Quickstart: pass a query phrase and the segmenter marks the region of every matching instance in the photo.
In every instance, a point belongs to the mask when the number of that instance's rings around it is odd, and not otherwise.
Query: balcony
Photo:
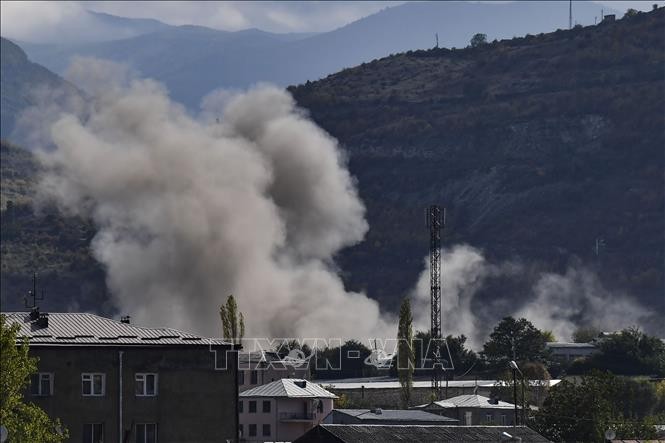
[[[279,412],[279,418],[280,422],[310,422],[314,420],[314,413],[310,412]]]

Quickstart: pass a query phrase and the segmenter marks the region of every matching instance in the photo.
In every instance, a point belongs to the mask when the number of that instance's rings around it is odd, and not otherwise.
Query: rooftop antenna
[[[435,33],[436,46],[434,46],[438,49],[439,48],[439,44],[438,33]]]
[[[445,224],[445,210],[436,205],[431,205],[428,209],[427,218],[428,226],[430,230],[430,269],[431,303],[431,318],[430,343],[434,343],[434,358],[431,383],[431,387],[434,395],[439,399],[440,389],[440,382],[442,365],[440,344],[441,340],[441,234],[442,228]]]
[[[572,0],[569,0],[569,29],[572,29],[573,18],[572,13]]]
[[[24,306],[27,308],[31,308],[31,310],[36,310],[37,306],[36,302],[39,301],[44,300],[44,290],[41,291],[41,296],[37,296],[37,276],[36,272],[33,272],[33,288],[24,298]],[[32,298],[32,303],[30,306],[28,303],[28,298]]]

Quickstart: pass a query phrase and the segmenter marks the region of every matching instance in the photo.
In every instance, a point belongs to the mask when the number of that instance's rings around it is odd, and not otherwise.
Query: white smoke
[[[543,330],[551,330],[558,341],[568,341],[577,327],[593,325],[609,332],[636,325],[643,327],[654,324],[654,314],[625,295],[610,291],[604,288],[595,274],[579,264],[568,268],[566,274],[540,273],[529,292],[525,294],[510,294],[510,298],[496,297],[489,301],[479,297],[479,292],[491,277],[520,278],[526,269],[521,263],[509,262],[495,264],[487,261],[480,250],[467,245],[457,245],[442,251],[442,334],[447,335],[463,334],[468,337],[468,346],[479,351],[495,325],[505,316],[524,317]],[[414,321],[416,329],[427,331],[430,326],[430,291],[429,260],[425,259],[425,267],[411,296],[414,301]]]
[[[212,335],[220,335],[219,307],[230,293],[237,297],[240,309],[245,313],[248,336],[292,336],[349,337],[394,336],[392,320],[383,317],[376,302],[361,293],[346,292],[332,260],[338,250],[361,241],[368,228],[364,208],[336,141],[304,116],[287,92],[267,85],[224,99],[225,107],[218,118],[194,119],[170,100],[164,88],[154,81],[137,79],[109,82],[113,88],[95,88],[96,73],[108,71],[105,62],[80,58],[70,70],[85,79],[94,95],[85,116],[63,112],[50,127],[51,138],[58,149],[40,154],[47,171],[40,185],[41,192],[70,213],[91,217],[99,230],[92,244],[94,255],[107,269],[107,282],[117,307],[144,325],[165,325]]]

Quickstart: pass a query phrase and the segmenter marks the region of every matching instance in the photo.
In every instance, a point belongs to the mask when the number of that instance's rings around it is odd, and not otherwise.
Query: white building
[[[292,441],[299,437],[322,421],[333,410],[333,399],[338,398],[320,386],[304,379],[280,379],[273,382],[244,391],[239,396],[239,429],[242,442]]]

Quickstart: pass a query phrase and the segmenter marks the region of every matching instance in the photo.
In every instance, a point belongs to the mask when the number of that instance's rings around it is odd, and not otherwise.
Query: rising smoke
[[[169,326],[216,336],[221,332],[217,310],[228,294],[234,294],[246,318],[248,336],[369,337],[395,335],[390,320],[382,317],[377,303],[364,294],[345,291],[332,259],[337,250],[361,241],[368,228],[364,209],[336,141],[306,118],[286,91],[265,85],[235,96],[223,95],[224,109],[215,109],[215,97],[208,98],[204,115],[195,120],[169,98],[163,87],[156,82],[128,77],[121,69],[114,69],[118,78],[108,79],[107,61],[77,59],[70,71],[84,80],[93,97],[84,113],[60,112],[50,128],[50,137],[57,149],[39,154],[47,170],[40,185],[41,193],[67,212],[92,218],[99,231],[91,243],[95,257],[104,265],[113,300],[121,312],[131,314],[139,324]]]
[[[489,300],[480,297],[480,291],[490,278],[499,277],[519,280],[526,271],[526,265],[517,262],[489,263],[480,250],[467,245],[457,245],[442,251],[442,318],[444,335],[466,335],[471,348],[479,351],[498,321],[505,316],[528,318],[538,328],[552,331],[558,340],[567,341],[579,326],[592,326],[608,331],[613,331],[632,326],[639,326],[653,333],[657,332],[655,314],[632,300],[626,295],[607,290],[601,283],[595,273],[578,263],[570,266],[564,274],[545,272],[538,273],[532,287],[524,294],[510,294],[510,298],[497,296]],[[429,308],[430,299],[429,264],[426,259],[425,266],[411,295],[417,308],[414,323],[418,330],[429,330]]]

